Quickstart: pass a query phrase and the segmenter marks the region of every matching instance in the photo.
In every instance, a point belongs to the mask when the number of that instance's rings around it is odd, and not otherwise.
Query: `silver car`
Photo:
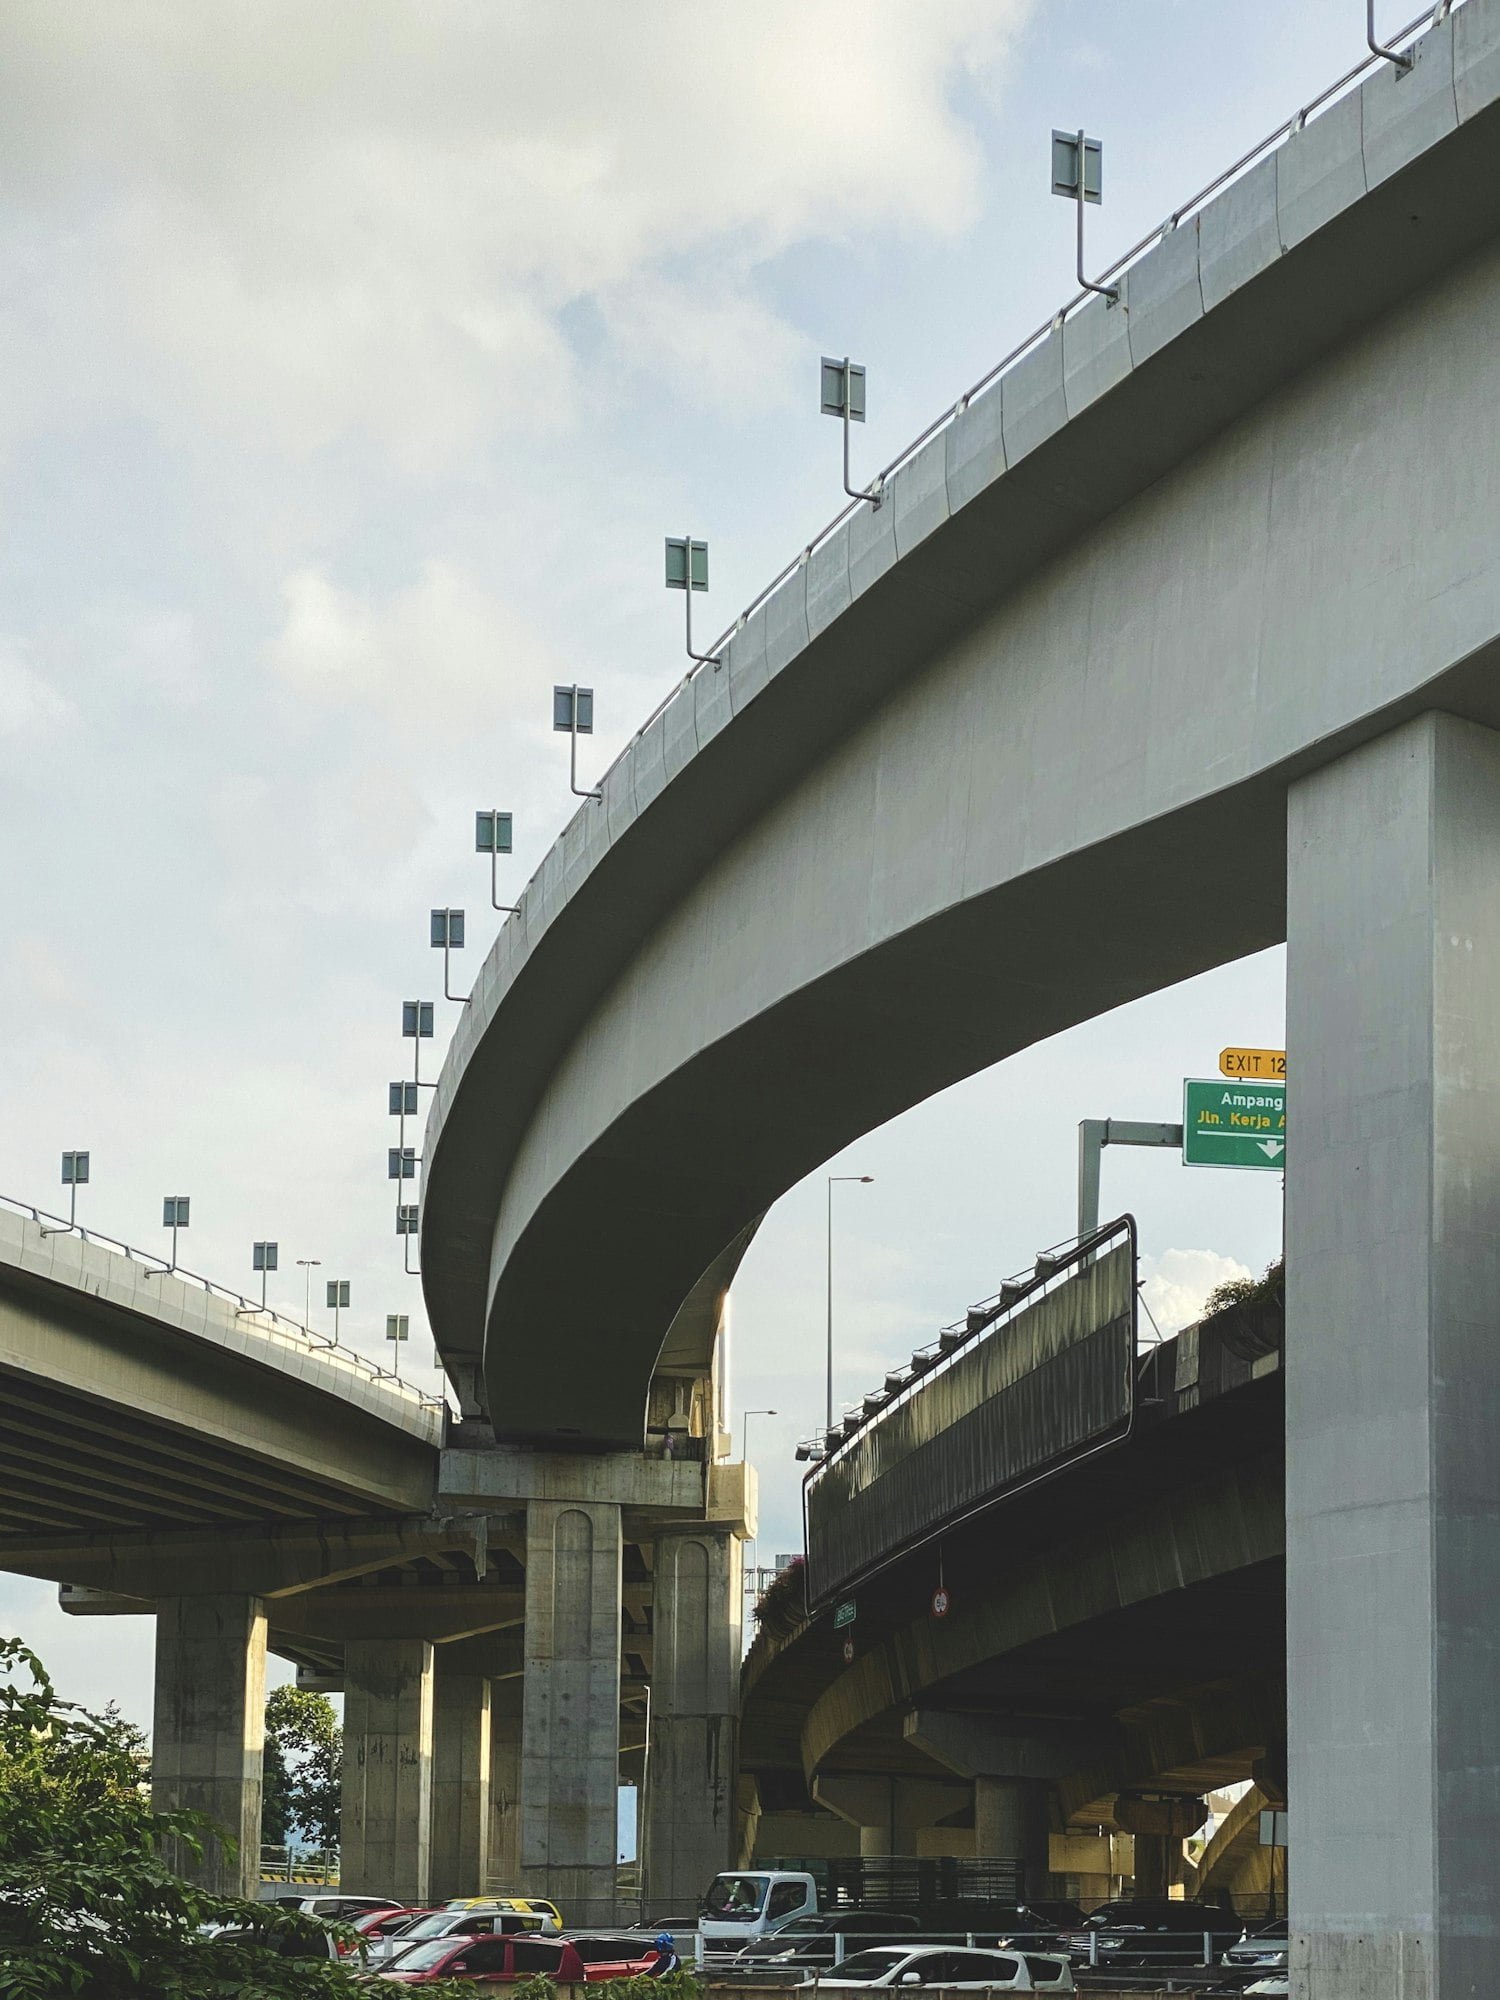
[[[833,1970],[832,1976],[820,1975],[801,1984],[827,1990],[939,1987],[998,1992],[1041,1993],[1073,1993],[1076,1989],[1068,1956],[1020,1950],[990,1950],[928,1945],[874,1947],[850,1956]]]

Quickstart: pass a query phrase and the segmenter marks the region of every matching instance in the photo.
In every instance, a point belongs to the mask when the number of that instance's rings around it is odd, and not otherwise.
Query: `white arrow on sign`
[[[1259,1149],[1263,1151],[1269,1159],[1275,1159],[1284,1149],[1284,1142],[1276,1139],[1258,1142]]]

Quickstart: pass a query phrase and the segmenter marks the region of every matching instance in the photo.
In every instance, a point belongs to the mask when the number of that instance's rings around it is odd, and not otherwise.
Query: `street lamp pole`
[[[835,1175],[827,1177],[827,1234],[826,1315],[826,1403],[825,1430],[831,1429],[833,1424],[834,1382],[833,1288],[832,1224],[833,1220],[833,1188],[836,1183],[870,1184],[875,1177],[864,1175]]]
[[[305,1283],[304,1326],[310,1328],[310,1298],[311,1268],[321,1268],[321,1259],[299,1259],[295,1261],[299,1267],[304,1269]]]

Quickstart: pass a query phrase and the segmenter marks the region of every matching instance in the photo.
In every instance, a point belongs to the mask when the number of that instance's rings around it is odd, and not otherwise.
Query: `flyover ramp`
[[[836,1149],[934,1091],[1076,1022],[1284,937],[1287,785],[1424,708],[1499,724],[1500,560],[1489,525],[1500,510],[1500,60],[1496,0],[1470,0],[1421,40],[1409,75],[1379,69],[1172,231],[1122,276],[1120,305],[1083,304],[901,466],[877,508],[858,508],[678,693],[611,771],[547,857],[483,967],[434,1096],[423,1217],[424,1290],[444,1357],[484,1361],[501,1435],[573,1448],[637,1445],[651,1368],[679,1304],[746,1223]]]
[[[73,1233],[50,1231],[23,1215],[0,1209],[0,1567],[17,1567],[27,1539],[216,1527],[426,1514],[436,1495],[443,1416],[441,1405],[371,1368],[349,1350],[319,1344],[299,1329],[239,1310],[224,1298]]]

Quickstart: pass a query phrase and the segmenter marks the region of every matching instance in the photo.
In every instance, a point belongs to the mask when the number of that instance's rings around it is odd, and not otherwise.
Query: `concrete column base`
[[[252,1897],[259,1877],[265,1684],[266,1618],[261,1600],[238,1593],[161,1599],[158,1603],[152,1762],[152,1800],[155,1811],[195,1810],[204,1813],[234,1839],[235,1853],[209,1842],[200,1861],[184,1844],[174,1843],[166,1858],[172,1868],[220,1894]]]
[[[440,1902],[454,1897],[486,1894],[489,1876],[491,1753],[491,1683],[482,1675],[445,1671],[441,1647],[437,1653],[434,1707],[430,1893]]]
[[[520,1893],[521,1682],[516,1679],[491,1684],[489,1887],[497,1894]]]
[[[1020,1861],[1023,1872],[1023,1894],[1028,1898],[1045,1898],[1050,1884],[1049,1846],[1051,1822],[1049,1788],[1043,1780],[979,1775],[974,1780],[975,1835],[974,1852],[977,1857]]]
[[[521,1755],[520,1890],[557,1901],[572,1925],[610,1927],[616,1920],[616,1901],[622,1549],[621,1510],[616,1504],[532,1501],[527,1506],[527,1559]]]
[[[433,1773],[434,1647],[423,1639],[349,1641],[346,1645],[341,1886],[353,1894],[390,1894],[409,1904],[426,1904],[431,1892],[430,1823]]]

